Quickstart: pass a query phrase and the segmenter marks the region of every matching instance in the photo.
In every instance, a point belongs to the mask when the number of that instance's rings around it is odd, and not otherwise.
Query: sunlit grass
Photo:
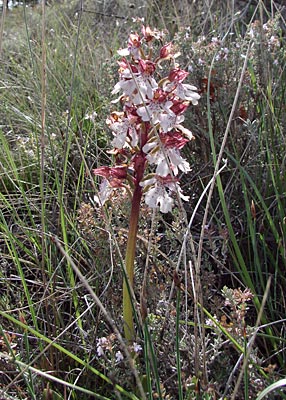
[[[286,25],[278,13],[261,40],[244,34],[251,31],[249,23],[260,18],[259,10],[252,6],[239,16],[228,4],[210,14],[204,1],[200,10],[182,0],[175,5],[171,1],[143,3],[142,13],[149,21],[169,30],[182,54],[181,58],[202,94],[201,104],[189,114],[187,125],[197,138],[186,152],[193,169],[183,186],[192,199],[185,208],[187,221],[192,221],[189,239],[179,213],[153,219],[144,207],[140,221],[135,277],[141,283],[147,248],[149,260],[146,298],[148,311],[142,327],[138,322],[138,344],[143,347],[133,366],[128,357],[130,349],[119,341],[122,328],[121,307],[122,257],[126,244],[129,201],[116,196],[104,212],[93,206],[93,197],[97,188],[90,172],[113,157],[106,152],[110,134],[104,123],[110,109],[111,92],[117,76],[116,49],[124,46],[137,9],[118,3],[113,10],[101,10],[104,15],[92,14],[92,1],[81,14],[77,6],[47,7],[45,39],[47,84],[46,120],[44,126],[44,168],[41,164],[42,94],[42,66],[41,8],[6,16],[2,46],[0,109],[0,280],[0,346],[1,369],[6,368],[0,387],[10,397],[38,399],[51,393],[56,399],[119,398],[143,398],[133,382],[140,379],[147,399],[157,398],[210,399],[223,395],[230,399],[243,365],[245,377],[239,387],[239,396],[256,398],[263,389],[260,398],[275,389],[283,392],[285,381],[266,387],[285,375],[285,239],[286,235],[285,164],[285,38],[277,25]],[[250,290],[255,297],[244,315],[225,305],[221,290],[225,286]],[[98,357],[98,339],[106,336],[110,344],[103,357]],[[215,167],[220,168],[227,158],[227,163],[216,178],[212,195],[207,199]],[[217,163],[228,121],[230,125],[221,163]],[[210,208],[205,221],[208,229],[202,229],[205,204]],[[127,354],[123,362],[116,362],[117,351]],[[261,3],[266,21],[273,16]],[[214,49],[216,37],[225,40]],[[140,287],[134,294],[140,303]],[[249,45],[250,51],[248,59],[243,58]],[[241,326],[245,326],[246,336],[241,335]],[[154,231],[148,240],[151,227],[154,222]],[[239,97],[234,104],[237,87]],[[245,316],[245,325],[238,319]],[[230,54],[224,60],[227,47]],[[176,268],[179,276],[172,275]]]

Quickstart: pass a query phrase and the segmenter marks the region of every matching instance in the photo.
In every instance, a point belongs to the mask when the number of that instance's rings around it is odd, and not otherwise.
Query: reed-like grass
[[[240,14],[231,1],[210,5],[204,1],[200,5],[182,1],[134,2],[134,8],[122,2],[105,2],[103,8],[94,8],[94,2],[66,2],[33,10],[20,8],[2,17],[0,99],[0,280],[0,391],[3,398],[108,399],[149,399],[158,398],[201,399],[232,398],[237,391],[238,398],[262,398],[272,392],[284,399],[285,375],[285,217],[285,23],[277,2],[240,5]],[[124,46],[129,30],[139,28],[132,19],[139,11],[149,23],[168,30],[181,52],[181,58],[201,93],[200,105],[189,113],[188,126],[197,138],[185,152],[194,169],[183,185],[192,198],[185,208],[165,217],[153,216],[143,205],[139,224],[134,295],[148,311],[143,319],[136,317],[137,344],[143,348],[136,353],[122,339],[121,283],[129,206],[128,199],[116,195],[104,211],[94,206],[93,199],[97,187],[90,171],[113,157],[107,153],[110,134],[104,123],[110,109],[111,91],[117,79],[116,50]],[[254,299],[226,305],[224,300],[246,289],[250,289]],[[106,338],[106,347],[100,349],[100,338]],[[141,308],[134,302],[134,315]]]

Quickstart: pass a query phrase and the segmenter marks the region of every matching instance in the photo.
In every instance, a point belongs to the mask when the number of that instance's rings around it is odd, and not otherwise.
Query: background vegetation
[[[286,354],[285,317],[286,221],[285,54],[285,7],[278,1],[152,1],[87,1],[55,1],[50,6],[20,7],[2,14],[1,26],[0,127],[0,389],[2,399],[89,399],[93,398],[204,399],[255,399],[269,391],[269,398],[284,398]],[[122,285],[122,257],[126,244],[130,203],[119,192],[103,211],[93,204],[97,183],[90,171],[107,162],[110,134],[105,121],[113,106],[111,91],[118,78],[117,49],[125,46],[130,30],[140,31],[141,18],[145,24],[165,31],[181,53],[180,64],[190,72],[189,82],[197,86],[201,95],[199,105],[190,109],[185,126],[192,130],[196,138],[186,149],[185,156],[192,165],[192,171],[183,182],[184,192],[191,197],[186,207],[166,216],[152,214],[143,204],[138,237],[135,296],[139,304],[144,272],[148,274],[145,298],[149,314],[143,326],[137,321],[138,338],[134,349],[119,340],[122,329],[121,291]]]

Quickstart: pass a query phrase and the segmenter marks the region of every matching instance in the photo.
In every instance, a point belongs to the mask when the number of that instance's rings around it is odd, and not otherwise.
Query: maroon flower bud
[[[170,42],[163,46],[160,50],[160,59],[167,59],[173,56],[174,54],[174,47],[172,43]]]
[[[121,180],[126,178],[127,176],[127,166],[123,165],[125,166],[120,166],[112,167],[104,166],[97,168],[93,170],[93,174],[96,175],[101,176],[108,179],[119,179]]]
[[[189,142],[189,139],[186,138],[181,134],[177,131],[174,131],[170,132],[160,135],[160,139],[165,148],[174,148],[179,149],[183,148],[185,144]]]

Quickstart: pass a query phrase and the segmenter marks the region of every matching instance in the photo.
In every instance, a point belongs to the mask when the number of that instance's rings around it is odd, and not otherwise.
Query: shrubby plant
[[[180,49],[185,66],[193,77],[194,83],[199,89],[199,93],[202,97],[200,110],[201,114],[196,109],[187,122],[192,126],[196,125],[198,140],[194,144],[196,156],[193,161],[195,166],[197,160],[201,160],[197,153],[201,153],[201,157],[206,165],[211,159],[211,150],[208,121],[210,120],[214,136],[216,149],[220,147],[225,126],[234,98],[243,62],[249,42],[251,45],[248,61],[248,66],[239,96],[239,101],[232,124],[231,137],[227,144],[226,150],[238,158],[242,156],[242,162],[259,171],[259,165],[256,158],[262,156],[259,146],[261,142],[258,136],[259,127],[262,123],[259,104],[267,88],[277,92],[283,71],[281,67],[285,60],[285,53],[283,47],[282,32],[278,16],[262,24],[258,19],[252,23],[244,36],[234,32],[224,36],[217,35],[215,31],[206,35],[202,35],[193,41],[192,33],[188,27],[183,27],[175,34],[174,43],[180,44]],[[207,104],[209,98],[211,115],[207,113]],[[246,146],[250,139],[252,146]],[[278,115],[282,115],[277,107]]]

